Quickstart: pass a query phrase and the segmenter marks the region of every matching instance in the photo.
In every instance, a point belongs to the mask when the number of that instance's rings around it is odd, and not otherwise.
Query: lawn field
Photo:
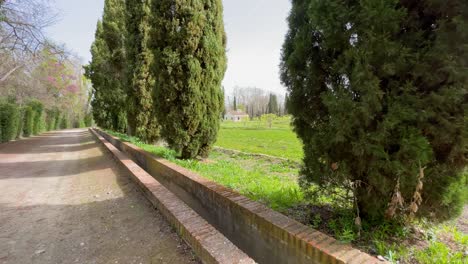
[[[298,138],[290,125],[290,117],[281,117],[273,121],[270,129],[268,122],[258,120],[241,122],[223,121],[221,127],[217,141],[215,145],[223,148],[236,150],[249,153],[253,153],[264,154],[289,159],[300,163],[303,156],[302,144]]]

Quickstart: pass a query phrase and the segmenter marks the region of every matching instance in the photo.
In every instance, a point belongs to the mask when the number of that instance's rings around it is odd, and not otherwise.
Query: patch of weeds
[[[319,228],[322,223],[322,219],[320,215],[318,214],[316,214],[312,219],[310,225],[314,228]]]
[[[466,264],[466,258],[462,252],[454,252],[448,247],[445,244],[438,241],[432,241],[429,245],[429,247],[422,251],[415,252],[415,257],[417,261],[422,264],[430,264],[434,263],[443,264]]]
[[[374,244],[377,255],[379,255],[385,257],[386,259],[392,263],[397,263],[395,262],[400,261],[408,258],[410,254],[410,249],[406,246],[401,244],[395,243],[390,243],[378,240],[374,240]]]
[[[354,217],[351,215],[345,215],[343,216],[338,217],[340,218],[333,219],[329,221],[328,226],[333,232],[336,239],[347,243],[352,242],[358,238],[358,234],[354,223]]]

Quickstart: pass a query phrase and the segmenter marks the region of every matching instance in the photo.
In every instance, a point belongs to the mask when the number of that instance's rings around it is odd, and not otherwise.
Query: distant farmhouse
[[[243,120],[241,119],[247,118],[250,116],[243,111],[241,110],[232,110],[227,112],[224,118],[224,120],[228,120],[236,122],[239,122]]]

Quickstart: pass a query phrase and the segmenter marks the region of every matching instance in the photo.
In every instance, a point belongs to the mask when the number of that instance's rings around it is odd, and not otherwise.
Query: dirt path
[[[87,130],[69,130],[49,133],[36,137],[0,146],[0,263],[172,263],[194,263],[192,253],[178,237],[160,214],[154,210],[130,179],[120,171],[110,156],[104,155],[102,150]]]

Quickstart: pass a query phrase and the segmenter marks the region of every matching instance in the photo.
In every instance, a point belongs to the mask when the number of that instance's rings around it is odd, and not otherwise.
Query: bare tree
[[[55,10],[50,5],[48,0],[0,0],[0,55],[9,56],[13,63],[10,63],[8,68],[0,72],[0,83],[2,83],[15,72],[19,69],[23,67],[29,62],[36,60],[39,56],[44,47],[48,46],[58,52],[62,52],[60,48],[48,41],[44,33],[44,29],[56,22],[58,15],[51,10]]]

